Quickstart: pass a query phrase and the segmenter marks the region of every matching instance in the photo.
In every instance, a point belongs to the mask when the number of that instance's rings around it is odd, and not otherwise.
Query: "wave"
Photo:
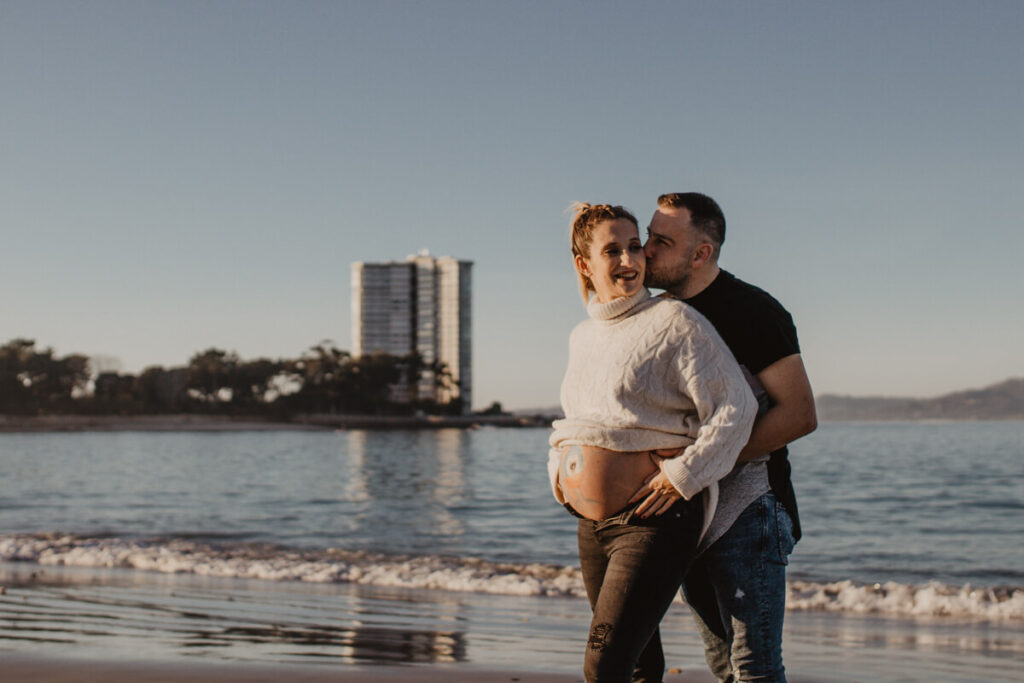
[[[958,587],[933,580],[922,584],[906,584],[895,582],[860,584],[847,580],[834,582],[789,581],[787,587],[787,610],[842,612],[864,614],[881,614],[916,617],[950,617],[991,620],[1024,620],[1024,586],[975,587],[968,583]]]
[[[0,561],[101,568],[117,568],[218,577],[325,583],[348,583],[380,586],[528,596],[586,597],[578,567],[533,563],[497,563],[478,558],[435,555],[395,555],[339,549],[296,549],[256,543],[228,543],[215,545],[186,538],[127,539],[115,537],[49,533],[0,535]],[[920,617],[952,617],[999,621],[1024,619],[1024,586],[975,587],[970,584],[956,586],[933,581],[921,584],[858,584],[852,581],[821,582],[794,580],[787,584],[787,609],[795,610]]]
[[[135,540],[112,537],[92,537],[69,534],[0,535],[0,561],[27,561],[42,565],[115,568],[125,568],[166,573],[188,573],[202,576],[325,583],[350,583],[394,587],[518,595],[583,597],[585,593],[579,568],[540,564],[495,563],[483,559],[435,555],[393,555],[340,549],[306,550],[256,543],[230,543],[214,545],[185,538]]]

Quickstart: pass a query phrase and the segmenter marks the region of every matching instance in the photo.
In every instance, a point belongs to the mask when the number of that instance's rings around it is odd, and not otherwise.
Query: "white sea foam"
[[[411,556],[388,556],[363,551],[282,549],[262,545],[240,544],[217,547],[186,540],[142,541],[113,538],[86,538],[69,535],[0,535],[0,561],[31,561],[43,565],[126,568],[167,573],[188,573],[207,576],[262,579],[278,581],[341,582],[386,586],[519,595],[557,595],[580,596],[585,595],[579,569],[552,565],[495,563],[478,559],[429,555]]]
[[[889,582],[881,584],[861,585],[848,580],[830,583],[791,581],[788,586],[787,608],[797,610],[811,610],[915,616],[975,618],[990,620],[1024,620],[1024,587],[974,587],[969,584],[954,586],[933,581],[918,585]]]
[[[516,595],[584,597],[585,593],[579,568],[540,564],[495,563],[480,559],[430,555],[385,555],[363,551],[290,549],[257,544],[232,544],[216,546],[189,540],[135,540],[115,538],[91,538],[60,534],[18,535],[0,535],[0,561],[23,561],[52,566],[113,567],[168,573],[187,573],[206,576],[328,583],[353,583],[370,585]],[[919,585],[894,583],[867,585],[846,581],[828,583],[792,581],[788,585],[787,609],[821,611],[908,616],[955,617],[989,620],[1024,620],[1024,586],[990,588],[948,585],[934,582]]]

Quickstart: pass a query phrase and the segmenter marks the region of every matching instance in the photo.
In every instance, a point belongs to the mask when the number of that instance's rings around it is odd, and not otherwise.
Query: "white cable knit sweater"
[[[732,469],[739,453],[748,440],[757,409],[757,402],[735,359],[714,328],[698,311],[678,300],[652,297],[644,287],[637,294],[602,304],[593,299],[588,306],[589,319],[580,323],[570,335],[569,364],[560,392],[565,419],[554,421],[548,467],[555,498],[564,503],[556,484],[560,445],[591,445],[618,451],[644,451],[663,448],[687,447],[681,455],[667,460],[664,469],[675,488],[688,500],[710,486],[709,497],[716,500],[717,481]]]

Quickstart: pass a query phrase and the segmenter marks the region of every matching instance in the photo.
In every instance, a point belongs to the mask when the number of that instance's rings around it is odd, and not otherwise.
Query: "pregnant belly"
[[[631,497],[643,484],[646,478],[658,470],[647,451],[635,452],[614,451],[591,446],[574,446],[568,448],[562,453],[558,476],[558,482],[565,500],[581,516],[594,520],[604,519],[617,513],[626,507]]]

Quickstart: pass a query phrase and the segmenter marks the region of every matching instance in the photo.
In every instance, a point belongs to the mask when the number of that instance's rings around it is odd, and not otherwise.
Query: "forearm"
[[[749,439],[740,454],[739,462],[745,462],[778,449],[815,430],[817,425],[815,405],[812,391],[799,355],[793,355],[776,362],[756,376],[771,399],[772,405],[755,423]]]
[[[794,414],[779,410],[776,405],[755,422],[748,441],[741,451],[737,462],[747,462],[779,449],[816,429],[816,419],[813,411]]]

